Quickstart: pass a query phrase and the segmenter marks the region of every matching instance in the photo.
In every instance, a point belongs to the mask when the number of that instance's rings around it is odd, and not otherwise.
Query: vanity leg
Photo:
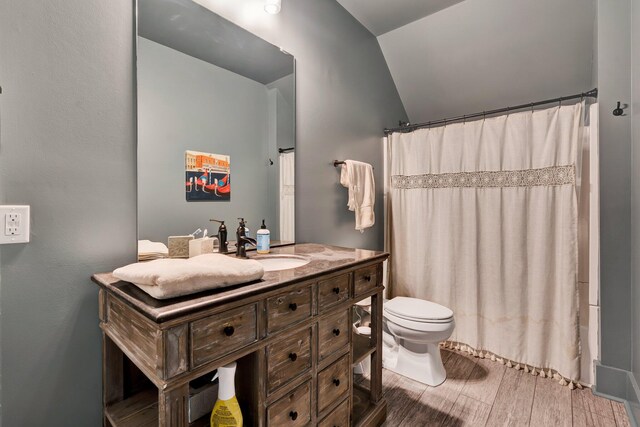
[[[111,339],[104,333],[104,332],[102,333],[103,369],[103,427],[110,427],[111,425],[104,412],[108,405],[121,401],[123,398],[123,353]]]
[[[189,386],[188,383],[169,390],[159,390],[158,396],[159,408],[159,421],[158,423],[159,427],[185,427],[188,425],[187,402],[189,390]]]

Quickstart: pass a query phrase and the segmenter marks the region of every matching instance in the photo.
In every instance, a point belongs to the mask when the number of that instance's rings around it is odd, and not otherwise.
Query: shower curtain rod
[[[455,117],[414,124],[407,124],[394,128],[385,128],[384,131],[385,136],[386,136],[394,132],[409,132],[418,129],[430,127],[439,124],[443,124],[481,117],[485,117],[491,115],[529,108],[533,109],[534,107],[548,104],[576,99],[581,99],[589,97],[597,98],[598,94],[598,89],[596,88],[587,92],[574,95],[561,97],[547,100],[498,109]]]

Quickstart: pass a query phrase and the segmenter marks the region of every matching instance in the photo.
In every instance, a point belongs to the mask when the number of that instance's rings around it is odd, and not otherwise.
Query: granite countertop
[[[310,259],[309,263],[301,267],[286,270],[266,272],[262,279],[258,281],[202,292],[182,297],[164,300],[156,300],[131,283],[122,281],[116,278],[110,273],[102,273],[93,275],[92,280],[102,287],[116,294],[147,317],[156,322],[163,322],[203,308],[231,301],[243,297],[254,295],[305,279],[309,279],[366,261],[384,260],[389,255],[385,252],[332,246],[317,244],[306,243],[272,248],[270,254],[288,254],[304,256]],[[250,258],[257,255],[254,251],[248,253]]]

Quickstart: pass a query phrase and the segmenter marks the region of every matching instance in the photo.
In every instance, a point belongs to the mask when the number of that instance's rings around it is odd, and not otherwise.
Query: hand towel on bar
[[[199,255],[188,259],[159,259],[147,262],[139,262],[122,267],[113,271],[113,275],[118,279],[132,283],[156,299],[165,299],[217,288],[254,281],[263,278],[264,270],[261,264],[254,260],[243,260],[221,254],[212,254]]]
[[[355,212],[355,229],[363,232],[365,228],[373,227],[375,220],[374,210],[375,198],[375,184],[373,172],[373,167],[367,163],[351,160],[346,160],[342,166],[340,182],[344,187],[348,188],[348,209]]]

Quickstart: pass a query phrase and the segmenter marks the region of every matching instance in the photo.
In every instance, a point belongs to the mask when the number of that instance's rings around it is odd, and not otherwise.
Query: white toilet
[[[446,380],[446,373],[440,355],[439,343],[448,339],[454,330],[455,324],[452,310],[441,305],[428,301],[414,298],[402,297],[397,297],[383,303],[383,366],[388,369],[407,377],[431,386],[437,386]]]

